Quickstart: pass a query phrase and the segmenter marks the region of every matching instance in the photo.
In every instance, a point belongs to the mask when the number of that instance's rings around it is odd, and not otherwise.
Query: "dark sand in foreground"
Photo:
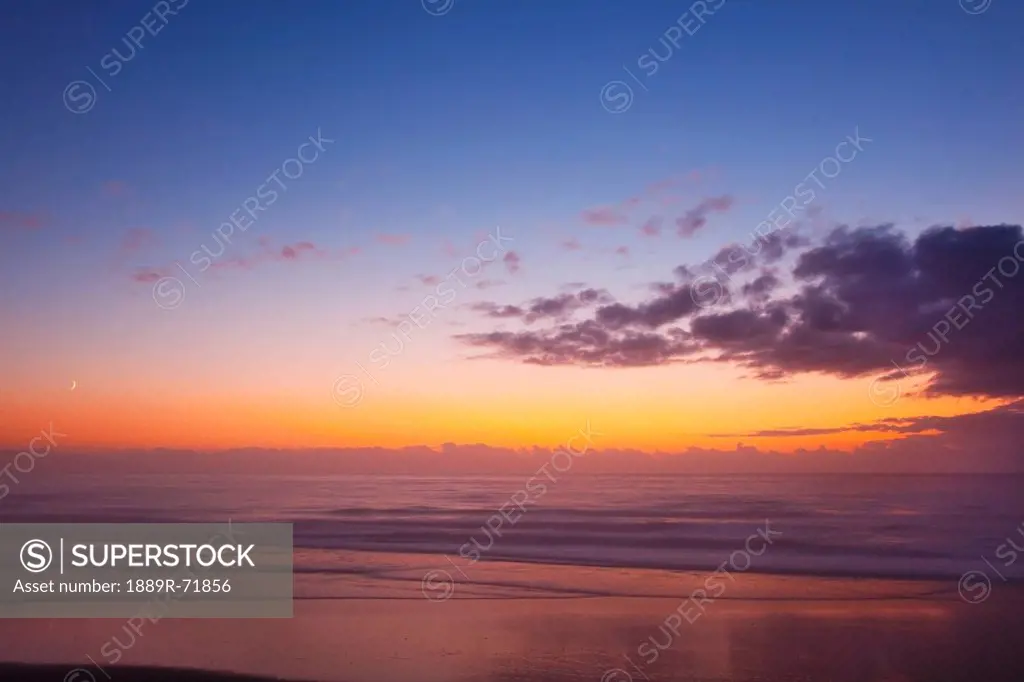
[[[118,680],[125,682],[271,682],[272,678],[258,678],[227,673],[214,673],[195,670],[171,668],[149,668],[121,666],[114,670]],[[75,669],[65,665],[39,665],[7,663],[0,665],[0,679],[12,682],[91,682],[96,675],[100,675],[100,679],[106,679],[97,671],[90,672],[85,669]]]

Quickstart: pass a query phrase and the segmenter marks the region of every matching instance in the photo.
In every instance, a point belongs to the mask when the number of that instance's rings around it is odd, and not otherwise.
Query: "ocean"
[[[754,572],[857,577],[955,578],[972,569],[982,569],[995,580],[1024,579],[1024,561],[1011,543],[1024,549],[1024,476],[960,475],[713,475],[601,475],[428,477],[365,475],[305,476],[129,474],[106,472],[26,480],[0,502],[0,522],[293,522],[296,572],[331,573],[325,552],[368,552],[385,555],[443,555],[449,571],[470,573],[467,567],[490,560],[544,564],[712,571],[761,529],[775,534],[770,550],[757,557],[750,569]],[[349,574],[355,569],[350,557],[336,569]]]

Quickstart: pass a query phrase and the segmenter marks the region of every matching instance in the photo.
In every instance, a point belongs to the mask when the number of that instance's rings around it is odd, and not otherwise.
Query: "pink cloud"
[[[671,206],[677,204],[682,200],[677,191],[689,186],[700,184],[707,180],[712,179],[717,176],[713,168],[708,170],[692,170],[684,176],[675,176],[653,183],[646,188],[647,194],[662,206]]]
[[[628,222],[627,213],[639,207],[646,201],[655,201],[664,206],[674,205],[682,201],[675,191],[689,184],[697,184],[705,178],[705,174],[698,170],[694,170],[683,176],[676,175],[650,184],[638,195],[630,196],[617,205],[605,206],[584,210],[581,215],[584,222],[589,225],[606,226],[615,226]]]
[[[441,282],[441,278],[437,276],[433,275],[424,275],[420,274],[415,276],[423,285],[432,286],[439,284]]]
[[[410,240],[410,236],[403,234],[380,234],[375,238],[378,243],[397,246],[407,244]]]
[[[629,221],[627,217],[614,207],[600,207],[593,209],[586,209],[581,213],[581,217],[584,223],[594,226],[614,226],[623,224]]]
[[[288,260],[294,260],[298,258],[300,253],[307,250],[315,250],[315,248],[310,242],[301,242],[291,246],[287,245],[283,247],[280,252],[281,257]]]
[[[509,274],[516,274],[521,268],[521,257],[514,251],[510,251],[504,256],[503,261]]]
[[[485,279],[479,281],[475,283],[474,287],[480,290],[485,290],[491,288],[504,285],[506,283],[502,280],[497,280]]]
[[[0,211],[0,229],[11,230],[36,230],[41,228],[46,222],[46,217],[40,214],[36,214],[5,212]]]
[[[125,255],[138,252],[146,248],[156,245],[159,241],[156,235],[150,228],[131,228],[123,235],[120,245],[120,251]]]
[[[620,246],[615,249],[615,254],[623,256],[628,257],[630,252],[629,247],[627,246]]]
[[[458,251],[454,245],[449,239],[445,239],[442,246],[443,251],[445,255],[452,258],[456,258],[460,255]]]
[[[575,251],[582,250],[582,246],[580,242],[575,238],[570,238],[561,242],[560,243],[560,247],[568,251]]]
[[[661,234],[663,218],[660,216],[654,216],[646,221],[641,227],[640,231],[643,236],[650,237],[656,237]]]
[[[258,240],[259,250],[248,254],[241,254],[229,257],[214,258],[209,266],[210,271],[251,270],[260,265],[272,262],[290,262],[307,261],[311,258],[325,258],[329,255],[327,250],[318,247],[310,241],[302,241],[276,247],[270,237],[263,235]],[[135,282],[150,283],[166,275],[169,269],[140,268],[131,276]],[[124,240],[131,246],[148,243],[139,232]],[[357,252],[358,248],[352,247],[348,251]]]
[[[123,196],[129,192],[129,187],[124,181],[116,180],[110,180],[103,183],[102,188],[103,193],[108,196]]]
[[[651,194],[660,194],[676,188],[680,185],[679,179],[675,177],[670,177],[663,180],[652,183],[647,187],[646,191]]]
[[[255,264],[261,260],[259,257],[251,258],[234,257],[226,259],[214,261],[210,267],[211,270],[228,270],[232,269],[247,270],[253,268]]]
[[[270,237],[262,236],[259,241],[262,250],[249,256],[237,256],[229,258],[216,260],[211,264],[211,269],[220,270],[252,270],[255,266],[268,262],[296,262],[300,260],[306,260],[305,256],[310,255],[324,258],[328,254],[310,241],[302,241],[277,247],[273,246]]]

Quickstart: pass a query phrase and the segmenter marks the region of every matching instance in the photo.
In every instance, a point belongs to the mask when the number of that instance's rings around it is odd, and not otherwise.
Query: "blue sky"
[[[1024,4],[997,0],[982,14],[966,13],[956,0],[768,3],[728,0],[639,87],[629,110],[615,115],[602,108],[602,86],[625,75],[650,48],[666,54],[661,38],[691,6],[676,2],[458,0],[443,16],[431,16],[418,1],[203,2],[190,0],[111,77],[102,64],[153,4],[42,1],[6,7],[0,27],[0,68],[5,74],[5,123],[0,129],[0,213],[42,217],[44,229],[4,229],[0,279],[8,322],[25,330],[16,348],[71,348],[65,325],[78,329],[73,342],[100,349],[128,336],[159,347],[186,328],[197,355],[219,320],[229,318],[248,333],[322,335],[336,343],[368,317],[406,313],[422,296],[414,277],[444,275],[496,225],[512,236],[523,267],[517,275],[497,269],[506,286],[470,295],[511,304],[576,281],[607,288],[622,299],[640,299],[651,281],[669,279],[675,265],[701,262],[729,241],[749,241],[752,229],[855,129],[873,141],[816,200],[830,223],[896,222],[911,233],[932,224],[1020,222],[1024,44],[1019,40]],[[224,258],[251,256],[267,239],[277,247],[306,242],[334,255],[356,247],[361,253],[300,269],[279,262],[209,280],[175,321],[159,317],[148,283],[131,280],[141,268],[160,273],[188,256],[317,130],[335,141],[247,234],[233,242]],[[677,186],[671,208],[644,203],[622,227],[587,226],[581,212],[641,196],[652,183],[696,173],[703,179]],[[723,195],[736,202],[688,240],[673,235],[670,222],[703,200]],[[71,113],[61,98],[68,84],[81,79],[96,88],[97,102],[87,113]],[[640,237],[638,226],[656,214],[665,218],[667,232],[657,239]],[[383,244],[380,235],[405,235],[405,245]],[[274,329],[244,310],[283,321]],[[577,239],[584,250],[568,251],[558,244]],[[152,237],[131,246],[132,230]]]
[[[841,219],[926,217],[954,221],[960,212],[980,221],[1005,219],[1018,180],[1024,91],[1015,87],[1024,51],[1016,35],[1024,10],[1018,3],[996,1],[984,15],[967,15],[956,2],[799,3],[788,8],[762,3],[728,2],[646,82],[629,111],[613,117],[600,108],[599,89],[650,48],[686,9],[685,3],[558,2],[543,6],[518,2],[459,2],[445,16],[431,17],[415,2],[304,3],[302,11],[277,3],[216,4],[191,1],[125,65],[88,115],[70,116],[59,97],[68,81],[103,72],[98,63],[141,18],[140,5],[36,3],[19,8],[5,30],[0,59],[10,79],[8,121],[0,135],[5,158],[0,196],[9,210],[50,211],[62,232],[111,237],[133,220],[158,228],[179,221],[211,226],[318,126],[339,141],[322,167],[303,179],[300,198],[279,206],[266,229],[316,241],[342,240],[367,230],[409,233],[436,244],[439,234],[505,224],[526,236],[553,222],[568,236],[582,207],[622,200],[662,177],[713,166],[720,170],[723,185],[745,208],[707,237],[711,243],[743,232],[855,126],[876,142],[868,155],[829,192],[829,209]],[[114,213],[98,199],[98,186],[109,179],[126,182],[138,198],[137,214]]]

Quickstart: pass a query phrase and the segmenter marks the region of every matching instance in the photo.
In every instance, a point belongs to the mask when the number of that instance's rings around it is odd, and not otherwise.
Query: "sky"
[[[1024,330],[1013,321],[1024,279],[1009,274],[1020,238],[1024,47],[1018,39],[1024,6],[1005,0],[828,3],[512,1],[249,2],[61,3],[44,0],[4,8],[0,44],[6,100],[0,150],[0,447],[18,448],[52,422],[76,449],[379,448],[476,444],[509,449],[559,445],[589,422],[602,432],[601,448],[654,452],[759,450],[854,452],[897,444],[964,454],[966,432],[1004,461],[1022,424]],[[990,304],[981,293],[921,367],[906,355],[1008,253]]]

